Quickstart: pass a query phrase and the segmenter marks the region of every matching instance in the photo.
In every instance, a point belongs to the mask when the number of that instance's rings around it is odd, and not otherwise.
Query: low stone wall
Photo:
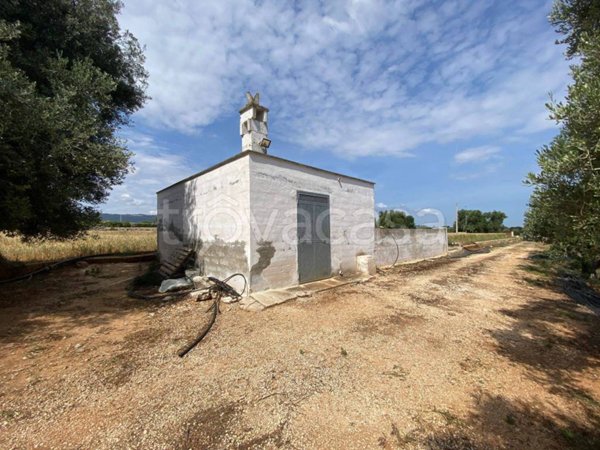
[[[387,266],[399,262],[423,259],[439,256],[446,254],[448,250],[448,245],[447,232],[446,228],[434,229],[388,229],[376,228],[375,233],[375,261],[377,266]]]

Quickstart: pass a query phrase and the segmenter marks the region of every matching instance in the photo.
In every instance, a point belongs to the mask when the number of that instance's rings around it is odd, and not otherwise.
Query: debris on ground
[[[577,278],[569,277],[564,277],[558,281],[564,292],[577,303],[582,304],[594,309],[595,312],[600,312],[600,295],[597,291],[590,287],[586,281]]]
[[[195,289],[208,289],[211,285],[210,281],[209,281],[208,277],[204,276],[198,276],[200,275],[192,277],[193,284]]]
[[[193,288],[194,284],[192,280],[186,277],[181,278],[173,279],[167,279],[162,281],[159,289],[159,293],[173,292]]]
[[[471,243],[462,245],[460,250],[451,252],[448,256],[451,258],[462,258],[473,254],[490,253],[492,249],[488,246],[484,246],[478,243]]]

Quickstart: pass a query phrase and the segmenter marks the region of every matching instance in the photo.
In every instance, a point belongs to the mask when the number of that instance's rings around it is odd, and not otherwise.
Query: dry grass
[[[17,237],[10,237],[0,233],[0,254],[4,259],[14,262],[50,262],[74,257],[107,253],[124,253],[122,254],[150,251],[156,251],[156,228],[120,228],[118,229],[100,229],[90,231],[85,238],[62,241],[47,241],[26,243]]]
[[[510,233],[448,233],[448,240],[450,245],[458,245],[490,240],[505,239],[510,237]]]

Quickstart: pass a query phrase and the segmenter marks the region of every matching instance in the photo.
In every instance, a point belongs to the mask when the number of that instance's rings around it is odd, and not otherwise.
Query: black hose
[[[178,297],[187,295],[194,290],[193,288],[179,291],[162,293],[154,294],[150,295],[140,294],[136,292],[132,287],[127,290],[127,296],[134,299],[145,300],[161,300],[165,299],[169,297],[173,298],[174,297]]]
[[[241,276],[245,282],[243,294],[247,287],[247,281],[245,276],[240,273],[236,273],[222,280],[213,277],[209,277],[209,280],[215,284],[208,289],[214,296],[213,303],[208,311],[212,311],[211,317],[208,323],[200,332],[197,337],[178,352],[178,357],[183,357],[197,345],[198,345],[208,333],[216,321],[216,318],[219,311],[219,304],[222,296],[226,295],[238,298],[242,296],[232,287],[227,282],[236,276]]]
[[[245,276],[241,273],[235,273],[231,275],[223,280],[221,281],[224,283],[226,283],[233,278],[237,276],[239,276],[243,278],[244,282],[244,287],[240,295],[236,291],[236,293],[238,297],[243,296],[246,291],[247,287],[247,280]]]
[[[178,352],[178,356],[182,358],[198,344],[208,333],[214,324],[217,316],[219,299],[217,297],[211,306],[212,314],[210,320],[208,324],[198,335],[195,339],[183,348]]]
[[[150,301],[155,300],[160,300],[171,297],[171,298],[176,297],[175,298],[187,295],[197,289],[192,288],[179,291],[162,293],[148,295],[142,294],[135,292],[134,288],[130,287],[127,292],[128,297],[135,299],[142,300]],[[226,278],[222,281],[214,278],[217,282],[227,283],[231,279],[237,276],[243,277],[244,283],[244,287],[241,294],[238,293],[230,287],[233,291],[232,295],[235,297],[242,297],[247,289],[247,280],[245,276],[241,273],[235,273]]]
[[[399,258],[400,253],[399,250],[399,246],[392,232],[390,232],[389,236],[391,236],[394,241],[396,246],[397,252],[396,258],[392,266],[393,267],[395,266]]]
[[[73,264],[80,261],[92,258],[98,257],[121,256],[125,256],[121,253],[105,253],[103,254],[89,255],[71,258],[59,261],[48,265],[36,270],[23,275],[7,279],[0,280],[0,284],[6,284],[10,283],[24,280],[29,279],[34,276],[42,273],[46,273],[52,270],[65,265],[69,264]]]

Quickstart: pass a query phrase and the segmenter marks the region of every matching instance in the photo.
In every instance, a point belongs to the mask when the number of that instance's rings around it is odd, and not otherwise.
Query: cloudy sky
[[[135,170],[122,186],[116,187],[102,211],[121,213],[149,213],[155,211],[155,191],[235,154],[240,148],[238,109],[245,103],[244,91],[261,92],[261,102],[270,108],[271,154],[375,181],[378,207],[402,208],[413,213],[428,207],[440,210],[451,224],[455,202],[468,209],[501,209],[509,215],[508,225],[520,225],[530,191],[521,183],[528,171],[535,170],[535,151],[557,132],[556,124],[548,120],[545,108],[549,92],[560,98],[569,79],[562,48],[554,44],[557,36],[547,21],[552,2],[540,0],[506,1],[469,0],[429,1],[422,0],[378,1],[265,1],[126,0],[119,22],[145,44],[151,101],[134,117],[134,126],[122,132],[135,156]]]

